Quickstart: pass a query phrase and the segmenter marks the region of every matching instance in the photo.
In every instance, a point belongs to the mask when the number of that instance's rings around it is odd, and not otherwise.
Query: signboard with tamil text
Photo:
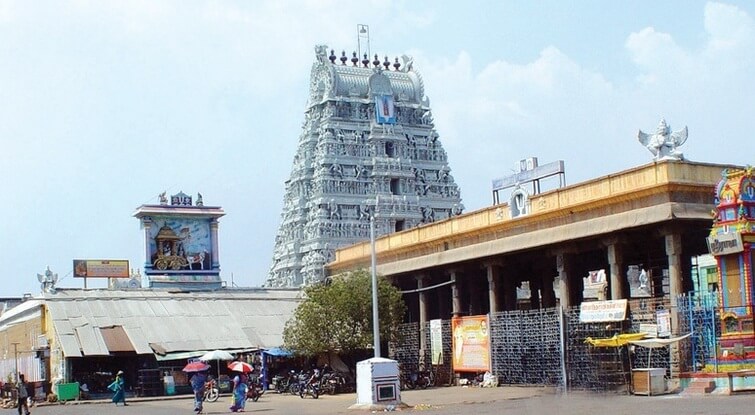
[[[587,302],[582,302],[580,306],[580,322],[585,323],[608,322],[622,321],[626,319],[627,305],[627,299],[622,299],[620,300],[599,301]]]
[[[710,254],[714,256],[726,255],[736,253],[742,252],[744,249],[742,241],[742,237],[740,233],[730,233],[726,234],[720,234],[706,238]]]
[[[85,260],[73,259],[74,277],[83,278],[128,278],[130,277],[128,260]]]

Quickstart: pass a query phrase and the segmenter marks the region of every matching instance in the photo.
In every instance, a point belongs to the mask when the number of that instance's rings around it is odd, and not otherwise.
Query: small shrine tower
[[[133,215],[140,220],[145,233],[145,274],[149,281],[149,286],[156,288],[167,287],[193,290],[204,289],[217,289],[222,287],[218,250],[218,218],[226,215],[221,207],[205,207],[199,193],[195,204],[190,196],[180,192],[170,197],[170,204],[164,193],[160,195],[160,205],[141,205]]]
[[[755,367],[755,336],[753,330],[753,309],[755,294],[753,287],[753,244],[755,240],[755,177],[752,166],[745,169],[723,170],[722,179],[716,187],[714,217],[714,223],[708,241],[710,253],[716,258],[718,274],[721,337],[720,344],[719,361],[735,363],[740,369],[744,361],[750,369]]]

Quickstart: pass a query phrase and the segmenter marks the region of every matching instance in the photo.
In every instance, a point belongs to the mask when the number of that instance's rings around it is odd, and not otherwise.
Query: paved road
[[[565,396],[554,394],[550,389],[536,388],[504,387],[491,389],[452,387],[430,389],[422,391],[402,391],[402,400],[413,408],[403,411],[431,415],[471,414],[478,415],[520,414],[527,415],[582,415],[586,414],[627,415],[643,414],[684,415],[746,415],[753,414],[754,395],[727,396],[723,395],[693,396],[667,395],[659,396],[641,396],[581,393],[571,393]],[[356,399],[354,394],[324,396],[316,400],[288,395],[265,394],[258,402],[247,402],[246,412],[262,414],[272,413],[297,415],[308,414],[321,415],[371,413],[368,411],[357,411],[347,409]],[[164,415],[181,413],[192,414],[192,401],[187,397],[149,401],[132,400],[128,407],[116,407],[111,403],[97,403],[42,406],[33,408],[34,415],[57,414],[97,415],[112,414]],[[230,397],[224,396],[218,402],[205,404],[205,414],[229,414]]]

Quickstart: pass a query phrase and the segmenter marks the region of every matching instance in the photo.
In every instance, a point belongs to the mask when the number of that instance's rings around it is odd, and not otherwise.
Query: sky
[[[221,206],[227,215],[220,219],[219,251],[222,277],[228,285],[259,286],[266,281],[283,203],[284,183],[290,174],[309,94],[309,78],[316,45],[324,44],[337,53],[357,50],[357,24],[369,25],[371,53],[391,57],[411,55],[423,80],[436,126],[468,213],[491,205],[491,180],[511,174],[519,160],[536,156],[541,164],[564,160],[568,185],[652,162],[652,154],[637,141],[637,131],[654,132],[663,117],[674,131],[688,126],[689,138],[680,150],[692,161],[742,165],[753,163],[752,139],[755,86],[755,3],[744,1],[536,1],[241,1],[52,1],[0,0],[0,178],[5,184],[1,193],[0,263],[5,264],[0,296],[14,297],[41,292],[36,276],[48,267],[59,276],[59,287],[83,288],[83,280],[72,277],[72,259],[127,259],[135,270],[144,265],[144,234],[133,214],[141,204],[157,204],[160,192],[202,194],[205,206]],[[87,280],[88,287],[104,287],[104,280]],[[546,180],[543,190],[557,186]]]

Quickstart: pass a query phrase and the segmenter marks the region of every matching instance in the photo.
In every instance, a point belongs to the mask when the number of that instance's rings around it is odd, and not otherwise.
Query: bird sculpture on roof
[[[665,119],[661,119],[655,134],[649,134],[645,133],[640,129],[638,133],[638,139],[653,155],[655,161],[666,160],[684,160],[683,153],[677,149],[686,142],[688,135],[688,130],[686,126],[682,130],[671,132],[670,126],[666,123]]]

